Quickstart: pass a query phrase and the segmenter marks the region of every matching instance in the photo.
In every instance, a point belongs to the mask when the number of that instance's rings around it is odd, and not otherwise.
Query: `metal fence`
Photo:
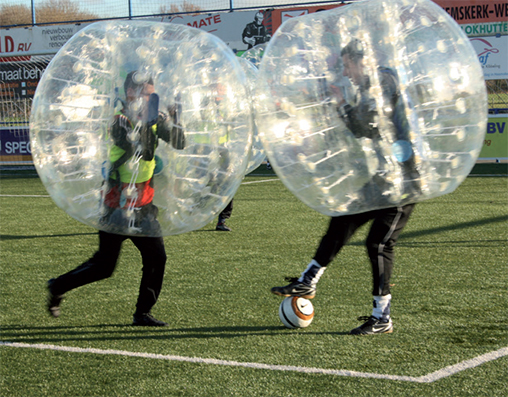
[[[356,0],[329,1],[265,0],[188,0],[167,2],[162,0],[112,0],[96,2],[85,2],[78,0],[2,0],[0,4],[0,28],[4,28],[65,23],[90,22],[107,19],[131,19],[162,16],[166,15],[181,14],[224,12],[261,9],[271,9],[284,7],[349,3]]]

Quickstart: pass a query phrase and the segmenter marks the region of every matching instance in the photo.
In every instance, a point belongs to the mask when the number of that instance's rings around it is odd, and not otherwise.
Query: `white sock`
[[[390,317],[391,294],[383,296],[374,296],[372,316],[373,316],[383,321],[389,321]]]
[[[315,287],[320,278],[324,272],[326,268],[321,266],[318,262],[313,259],[308,265],[305,271],[301,275],[298,281]]]

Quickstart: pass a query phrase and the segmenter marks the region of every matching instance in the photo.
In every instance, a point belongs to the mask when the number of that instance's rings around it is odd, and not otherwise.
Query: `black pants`
[[[99,248],[93,257],[75,269],[58,277],[52,285],[52,293],[59,295],[84,285],[110,277],[115,270],[121,249],[122,243],[129,238],[139,250],[142,258],[142,276],[136,308],[136,313],[148,313],[156,302],[161,291],[165,268],[166,256],[163,237],[140,237],[120,235],[99,231]]]
[[[221,213],[219,215],[219,220],[222,220],[229,219],[231,216],[233,208],[233,199],[231,199],[231,200]]]
[[[373,295],[386,295],[390,293],[390,280],[393,268],[394,250],[398,237],[405,226],[416,204],[410,204],[402,207],[395,207],[371,211],[363,213],[336,217],[332,217],[326,234],[323,236],[314,258],[322,266],[326,266],[334,259],[341,249],[355,233],[358,228],[373,219],[366,241],[367,252],[372,266],[373,284]]]

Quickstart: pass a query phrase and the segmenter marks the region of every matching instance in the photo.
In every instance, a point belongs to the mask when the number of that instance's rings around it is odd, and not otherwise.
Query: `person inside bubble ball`
[[[136,326],[167,326],[168,324],[153,317],[150,311],[157,301],[162,287],[166,260],[166,254],[163,239],[160,235],[160,226],[156,218],[158,209],[152,202],[154,194],[153,174],[156,166],[155,151],[159,138],[171,144],[176,149],[183,149],[185,145],[185,136],[178,122],[177,106],[168,109],[168,115],[158,111],[158,98],[154,92],[154,85],[151,78],[140,79],[136,72],[132,72],[127,75],[124,85],[126,98],[122,108],[115,116],[109,131],[113,143],[110,152],[110,167],[105,184],[103,225],[109,230],[117,230],[113,232],[99,230],[99,246],[97,252],[88,260],[70,272],[49,280],[47,286],[49,293],[47,307],[50,314],[54,317],[60,316],[60,305],[65,293],[81,286],[110,277],[115,269],[123,242],[129,238],[140,252],[142,259],[142,275],[137,302],[132,324]],[[122,231],[127,232],[127,211],[131,214],[133,230],[143,234],[138,236],[118,234]],[[134,156],[137,167],[127,164]],[[124,194],[129,188],[132,194]]]
[[[372,270],[373,282],[373,308],[371,316],[359,317],[363,324],[351,330],[350,334],[375,334],[390,333],[394,330],[390,314],[391,302],[390,280],[392,273],[394,257],[394,248],[401,233],[408,221],[415,206],[408,195],[409,203],[355,214],[331,217],[328,229],[322,238],[313,258],[299,278],[287,278],[289,285],[271,288],[271,292],[280,296],[298,296],[310,299],[315,297],[317,283],[327,267],[334,259],[342,248],[362,225],[372,221],[366,241],[366,247]],[[379,115],[375,100],[370,95],[369,90],[371,83],[364,64],[364,52],[362,43],[354,38],[341,52],[344,76],[350,79],[357,88],[355,103],[351,105],[346,103],[340,87],[332,87],[338,103],[338,112],[349,129],[357,139],[365,137],[374,140],[380,140],[380,133],[376,121]],[[389,104],[383,111],[388,113],[388,117],[393,125],[389,130],[396,136],[392,137],[393,141],[403,140],[408,142],[408,123],[404,115],[404,109],[401,104],[396,73],[386,68],[378,68],[380,85],[383,93],[384,103]],[[412,154],[399,159],[404,177],[408,181],[408,192],[417,175]],[[374,191],[371,185],[382,185],[389,175],[380,176],[367,183],[363,193],[368,194],[375,192],[382,201],[383,188]]]

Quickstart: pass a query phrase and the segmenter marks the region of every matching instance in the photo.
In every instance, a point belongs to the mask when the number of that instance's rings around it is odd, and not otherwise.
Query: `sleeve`
[[[398,86],[398,80],[395,74],[389,74],[382,79],[383,90],[386,94],[386,100],[390,102],[392,106],[392,113],[387,116],[390,116],[395,128],[396,140],[405,140],[409,141],[410,127],[406,114],[406,107]]]
[[[246,42],[245,41],[244,39],[247,38],[245,37],[249,38],[253,36],[251,29],[251,23],[250,23],[245,26],[245,27],[242,34],[242,40],[244,44],[250,44]]]
[[[158,137],[166,142],[171,144],[175,149],[180,150],[184,149],[186,141],[184,132],[178,120],[179,114],[178,109],[169,109],[170,116],[160,112],[157,124],[157,131]]]
[[[342,117],[350,131],[351,131],[356,138],[366,137],[372,139],[378,137],[379,133],[376,121],[377,113],[375,101],[373,98],[362,98],[356,107],[348,104],[343,107],[343,115]]]

